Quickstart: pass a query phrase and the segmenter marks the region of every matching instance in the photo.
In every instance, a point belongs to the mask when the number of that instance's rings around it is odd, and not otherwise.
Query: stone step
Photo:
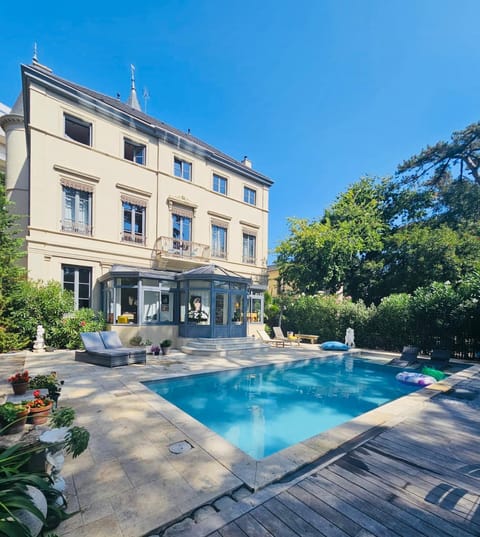
[[[181,346],[181,351],[187,354],[195,354],[207,356],[225,356],[229,353],[237,351],[263,352],[268,346],[259,340],[249,337],[241,338],[199,338],[190,340]]]

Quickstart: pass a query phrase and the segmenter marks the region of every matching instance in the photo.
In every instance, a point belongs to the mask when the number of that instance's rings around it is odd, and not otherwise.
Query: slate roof
[[[201,148],[210,153],[212,157],[216,156],[232,164],[238,172],[261,181],[269,186],[273,184],[272,180],[266,176],[246,166],[239,161],[222,152],[216,148],[193,136],[132,107],[116,98],[100,93],[67,80],[55,75],[44,67],[33,65],[22,65],[22,73],[27,76],[36,73],[40,79],[50,81],[84,94],[102,103],[134,118],[150,126],[157,127],[163,131],[174,135],[188,144]],[[184,149],[189,150],[185,146]]]

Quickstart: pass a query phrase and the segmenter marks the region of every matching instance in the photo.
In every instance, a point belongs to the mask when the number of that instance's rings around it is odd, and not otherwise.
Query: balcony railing
[[[160,254],[166,256],[171,256],[185,258],[204,258],[208,259],[210,256],[210,246],[190,241],[162,236],[157,239],[156,246],[156,251]]]
[[[81,234],[86,235],[92,235],[92,226],[87,224],[68,219],[62,219],[62,231]]]
[[[139,233],[125,232],[126,231],[122,232],[122,241],[127,242],[132,242],[138,244],[145,244],[145,238],[143,234]]]

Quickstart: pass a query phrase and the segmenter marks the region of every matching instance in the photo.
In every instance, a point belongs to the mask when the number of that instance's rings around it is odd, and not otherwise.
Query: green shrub
[[[73,296],[71,292],[63,290],[60,283],[52,281],[46,283],[39,281],[23,281],[12,290],[5,313],[5,324],[9,331],[17,333],[19,337],[28,338],[33,343],[39,323],[45,328],[45,341],[48,345],[57,346],[53,339],[57,329],[61,324],[63,316],[68,313],[73,312],[74,308]]]
[[[4,327],[0,327],[0,353],[3,353],[16,350],[20,350],[25,348],[29,345],[30,341],[30,337],[25,337],[19,334],[6,331]]]
[[[96,312],[89,308],[82,308],[69,314],[59,321],[61,322],[54,326],[50,331],[50,344],[57,348],[76,349],[82,348],[82,343],[80,335],[81,332],[90,332],[101,331],[105,329],[105,320],[102,312]]]

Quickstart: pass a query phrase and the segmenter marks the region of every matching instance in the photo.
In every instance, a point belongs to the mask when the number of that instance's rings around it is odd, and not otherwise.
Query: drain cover
[[[184,440],[183,441],[177,442],[169,446],[169,451],[174,454],[181,454],[187,452],[192,449],[193,446],[192,446],[188,441]]]

